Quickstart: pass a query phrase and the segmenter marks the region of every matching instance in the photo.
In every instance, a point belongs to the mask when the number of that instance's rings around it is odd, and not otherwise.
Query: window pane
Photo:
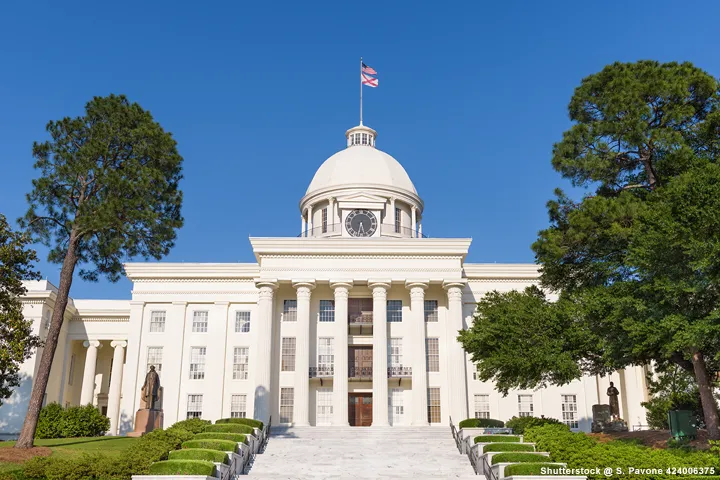
[[[485,394],[474,394],[475,418],[479,418],[490,419],[490,404],[489,395]]]
[[[428,388],[428,419],[429,423],[440,423],[441,419],[440,404],[440,388]]]
[[[249,311],[237,311],[235,319],[235,332],[240,333],[246,333],[250,331],[250,319],[251,319]]]
[[[281,371],[295,371],[295,357],[296,341],[295,337],[283,337],[281,345]]]
[[[388,367],[402,367],[402,338],[390,338],[388,346]]]
[[[280,423],[292,423],[293,421],[294,392],[294,388],[281,388],[280,397]]]
[[[532,395],[518,395],[518,409],[519,417],[529,417],[533,416],[533,399]]]
[[[401,209],[396,207],[395,212],[395,233],[400,233],[401,223]]]
[[[197,380],[204,379],[205,369],[205,365],[206,347],[191,347],[190,370],[190,379]]]
[[[319,388],[317,391],[317,424],[330,424],[333,420],[332,388]]]
[[[163,347],[148,347],[148,354],[147,359],[146,372],[148,372],[151,365],[155,367],[156,372],[160,373],[162,371],[162,367]]]
[[[203,333],[207,332],[208,324],[208,311],[194,311],[193,314],[192,332]]]
[[[187,408],[187,414],[186,418],[202,418],[202,409],[203,395],[192,394],[188,395]]]
[[[387,322],[402,322],[402,300],[387,300]]]
[[[438,300],[424,300],[424,313],[426,322],[438,322]]]
[[[247,399],[246,395],[232,395],[231,400],[231,418],[246,418],[246,409]]]
[[[439,340],[436,338],[426,338],[427,360],[427,372],[439,372]]]
[[[156,333],[157,332],[165,332],[165,324],[166,316],[165,311],[154,311],[151,313],[150,328],[150,332]]]
[[[334,353],[333,338],[325,337],[318,338],[318,357],[317,366],[319,371],[327,373],[332,372],[334,365]]]
[[[238,380],[244,380],[248,378],[249,349],[248,347],[234,347],[233,364],[233,379]]]
[[[319,319],[320,322],[334,322],[335,318],[334,311],[334,300],[320,300],[320,304]]]
[[[578,428],[577,407],[577,401],[575,395],[561,395],[561,401],[562,421],[571,428]]]
[[[283,317],[283,321],[297,321],[297,300],[284,300]]]

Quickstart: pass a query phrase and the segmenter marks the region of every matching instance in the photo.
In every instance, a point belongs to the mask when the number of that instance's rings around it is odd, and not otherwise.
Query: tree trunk
[[[702,352],[694,352],[692,359],[695,377],[698,385],[701,403],[703,410],[706,427],[710,439],[716,440],[720,440],[720,427],[718,419],[718,407],[714,398],[711,384]]]
[[[64,259],[60,275],[60,282],[53,312],[51,323],[45,343],[36,377],[34,381],[28,409],[20,435],[14,448],[32,448],[39,416],[50,374],[53,359],[55,354],[67,304],[75,267],[78,259],[76,250],[78,241],[74,228],[70,235],[67,252]]]

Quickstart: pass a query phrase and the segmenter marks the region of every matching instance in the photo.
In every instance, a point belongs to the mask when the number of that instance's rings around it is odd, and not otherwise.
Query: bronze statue
[[[613,382],[610,382],[610,385],[606,392],[609,398],[610,410],[612,420],[619,420],[619,402],[618,398],[619,394],[619,390],[615,387]]]
[[[159,375],[155,372],[155,367],[151,365],[150,370],[147,374],[143,385],[141,389],[141,397],[148,409],[154,409],[158,398],[160,386]]]

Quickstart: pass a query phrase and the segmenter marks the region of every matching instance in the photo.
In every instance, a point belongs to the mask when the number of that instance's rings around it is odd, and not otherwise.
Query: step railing
[[[482,473],[486,478],[488,480],[498,480],[498,479],[495,473],[492,469],[487,459],[487,455],[478,456],[478,448],[470,448],[470,452],[475,452],[471,455],[476,458],[476,463],[478,460],[481,464],[482,470],[481,468]],[[477,468],[476,471],[477,474]]]
[[[456,446],[461,454],[463,454],[464,453],[463,448],[464,443],[462,437],[461,439],[459,431],[453,423],[452,418],[453,417],[449,417],[449,421],[452,435],[454,440],[455,440]]]

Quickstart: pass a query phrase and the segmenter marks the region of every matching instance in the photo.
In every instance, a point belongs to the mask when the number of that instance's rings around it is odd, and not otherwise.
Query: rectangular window
[[[76,355],[72,353],[71,357],[69,369],[68,384],[72,386],[73,384],[73,380],[75,367]]]
[[[284,300],[283,311],[283,315],[282,317],[283,321],[297,321],[297,300]]]
[[[160,373],[162,371],[163,351],[163,347],[148,347],[146,370],[145,369],[146,374],[150,369],[150,366],[154,366],[156,371],[156,372]]]
[[[280,423],[282,424],[293,423],[294,392],[294,388],[290,387],[288,388],[281,388],[280,395]]]
[[[327,208],[323,208],[321,212],[322,229],[322,233],[327,233],[328,229],[327,230],[328,225],[327,218]]]
[[[387,322],[402,322],[402,300],[387,300]]]
[[[204,379],[205,369],[205,365],[206,347],[191,347],[190,363],[190,367],[189,378],[195,380],[200,380]]]
[[[533,417],[533,395],[518,395],[518,407],[519,417]]]
[[[399,425],[403,423],[404,410],[403,401],[403,390],[399,388],[390,388],[388,395],[388,406],[389,410],[388,417],[392,425]]]
[[[373,298],[350,298],[348,301],[348,318],[350,322],[356,324],[371,324],[373,319]]]
[[[439,342],[438,338],[427,338],[426,341],[427,363],[427,372],[439,372]]]
[[[388,344],[388,367],[402,367],[402,338],[390,338]]]
[[[150,333],[161,333],[165,331],[166,315],[166,311],[151,311],[150,328]]]
[[[562,421],[572,429],[578,429],[577,404],[576,395],[561,395],[561,401]]]
[[[475,418],[480,419],[490,419],[490,399],[488,394],[475,394],[474,396]]]
[[[193,313],[192,332],[201,333],[206,333],[208,328],[208,311],[195,311]]]
[[[247,402],[247,395],[231,395],[231,409],[230,418],[246,418]]]
[[[333,338],[329,337],[320,337],[318,340],[318,357],[317,366],[319,371],[328,372],[332,372],[334,365],[334,351]]]
[[[428,388],[428,423],[441,423],[440,395],[440,388]]]
[[[187,412],[186,419],[197,418],[202,418],[202,411],[203,395],[199,394],[189,394],[187,402]]]
[[[394,217],[395,223],[395,233],[400,233],[401,229],[401,209],[396,207],[394,212],[395,218]]]
[[[426,322],[438,322],[438,300],[424,300],[424,316]]]
[[[480,374],[479,365],[474,365],[473,378],[473,380],[477,380],[480,381],[481,379]]]
[[[319,309],[320,307],[319,316],[319,322],[335,322],[334,300],[320,300]]]
[[[332,388],[318,388],[317,393],[317,417],[316,424],[319,425],[323,424],[328,425],[332,423],[333,419],[333,409]]]
[[[235,333],[246,333],[250,332],[250,326],[251,312],[247,311],[237,311],[235,318]]]
[[[243,380],[248,379],[249,347],[234,347],[233,364],[233,380]]]
[[[294,337],[283,337],[281,344],[281,371],[295,371],[295,362],[296,340]]]

